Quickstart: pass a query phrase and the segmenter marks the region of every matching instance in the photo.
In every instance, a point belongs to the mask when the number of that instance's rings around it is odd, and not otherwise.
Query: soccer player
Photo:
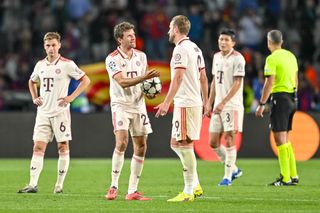
[[[42,60],[37,63],[28,83],[33,102],[37,107],[37,113],[33,136],[34,145],[33,150],[33,154],[30,166],[30,182],[26,187],[18,191],[18,193],[36,193],[38,190],[37,186],[39,177],[43,167],[45,151],[48,143],[52,141],[54,136],[56,138],[59,156],[58,163],[58,175],[54,190],[54,193],[62,193],[64,180],[68,170],[70,160],[69,149],[69,141],[72,139],[71,132],[70,103],[79,95],[83,92],[86,87],[90,84],[90,80],[86,74],[71,60],[64,58],[58,53],[61,46],[60,35],[55,32],[47,32],[43,38],[44,46],[47,56]],[[79,81],[80,83],[73,93],[68,96],[68,89],[71,78]],[[40,88],[40,95],[38,95],[37,84]]]
[[[124,162],[124,154],[128,145],[129,129],[132,139],[134,151],[131,162],[131,172],[129,181],[128,192],[125,198],[127,200],[151,200],[137,191],[140,176],[142,172],[145,155],[147,147],[147,135],[152,133],[150,122],[147,113],[144,97],[140,85],[144,80],[159,76],[159,72],[155,70],[147,71],[147,61],[146,54],[136,49],[136,38],[134,29],[134,25],[127,22],[122,22],[114,27],[114,37],[118,45],[117,49],[108,55],[105,61],[106,65],[106,69],[109,75],[110,83],[111,109],[116,144],[112,158],[112,170],[111,174],[112,178],[111,185],[104,197],[109,200],[113,200],[117,198],[119,186],[118,182]]]
[[[220,159],[224,164],[224,176],[222,180],[218,185],[221,186],[231,186],[232,180],[242,175],[242,171],[236,167],[236,162],[237,152],[235,144],[235,136],[238,132],[242,132],[242,127],[244,111],[243,100],[243,84],[245,73],[245,61],[243,56],[239,52],[234,49],[235,44],[236,34],[233,29],[222,29],[218,39],[218,44],[220,51],[213,56],[212,70],[213,80],[212,80],[208,104],[208,107],[211,111],[213,102],[214,103],[213,112],[210,122],[209,129],[210,136],[209,138],[210,144]],[[226,143],[226,147],[221,144],[221,137],[224,137]]]
[[[279,30],[272,30],[267,33],[268,48],[271,53],[266,59],[264,70],[265,80],[264,86],[262,90],[262,94],[259,105],[256,110],[256,116],[262,118],[266,103],[270,95],[271,112],[270,115],[271,127],[278,150],[278,157],[280,168],[280,177],[269,185],[273,186],[294,185],[298,184],[299,180],[296,167],[295,157],[292,145],[288,138],[288,133],[292,128],[292,121],[296,108],[296,93],[298,86],[298,66],[296,57],[289,51],[282,48],[283,39],[282,34]]]
[[[156,117],[163,116],[167,114],[171,102],[174,101],[174,108],[172,124],[171,147],[175,153],[179,156],[183,167],[184,185],[184,191],[173,198],[168,200],[170,202],[193,201],[195,196],[201,196],[203,192],[198,179],[197,170],[197,164],[193,146],[195,140],[199,140],[202,121],[202,116],[203,108],[208,100],[208,85],[203,56],[200,48],[187,37],[191,26],[190,22],[186,16],[178,15],[171,20],[169,28],[169,42],[175,44],[170,64],[171,68],[171,83],[167,94],[164,101],[155,108],[158,109],[156,113]],[[208,110],[204,111],[208,114]]]

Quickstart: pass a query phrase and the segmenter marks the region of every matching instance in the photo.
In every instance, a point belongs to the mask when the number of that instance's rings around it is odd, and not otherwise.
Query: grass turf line
[[[103,196],[110,183],[111,159],[71,159],[69,171],[64,186],[64,194],[60,195],[52,194],[56,178],[57,159],[46,159],[39,183],[39,192],[35,194],[16,194],[17,190],[28,184],[30,159],[0,159],[0,165],[0,212],[55,212],[59,211],[70,212],[319,212],[320,204],[320,174],[318,168],[320,168],[320,160],[312,160],[305,162],[298,162],[298,170],[301,183],[295,187],[267,187],[266,184],[272,182],[279,174],[279,167],[276,159],[239,159],[237,164],[244,172],[243,176],[233,182],[232,187],[218,187],[217,185],[223,176],[223,165],[218,162],[207,162],[198,160],[198,171],[201,184],[204,190],[204,196],[196,199],[193,203],[168,203],[165,201],[183,190],[183,181],[181,164],[178,159],[146,159],[143,172],[140,181],[139,188],[146,196],[153,197],[152,201],[143,202],[135,201],[125,201],[124,197],[127,192],[130,166],[130,159],[126,159],[119,183],[119,197],[114,201],[106,201]]]

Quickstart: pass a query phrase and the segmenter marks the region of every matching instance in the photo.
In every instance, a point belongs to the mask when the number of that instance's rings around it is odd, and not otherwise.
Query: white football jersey
[[[57,99],[65,97],[68,95],[68,91],[69,85],[71,78],[78,80],[86,74],[81,70],[78,67],[73,61],[65,58],[60,55],[56,60],[51,63],[45,58],[37,63],[32,74],[30,78],[33,82],[39,82],[40,86],[40,95],[43,99],[43,105],[37,107],[38,113],[45,116],[52,117],[64,111],[69,109],[69,103],[67,107],[62,107],[58,106],[59,101]]]
[[[205,68],[204,60],[203,57],[202,52],[198,46],[186,37],[180,40],[175,47],[173,53],[170,64],[171,68],[171,80],[173,77],[177,68],[186,69],[180,87],[177,92],[174,98],[174,105],[177,107],[188,107],[203,106],[202,102],[200,80],[200,71]]]
[[[145,53],[135,49],[132,50],[133,54],[130,59],[119,47],[114,51],[108,55],[105,61],[106,65],[106,69],[109,75],[110,84],[110,88],[111,108],[112,112],[119,110],[124,110],[130,112],[137,113],[146,108],[145,103],[144,96],[141,89],[141,84],[136,85],[124,88],[122,88],[114,78],[115,75],[121,75],[125,78],[133,78],[145,74],[147,67],[147,59]]]
[[[215,81],[215,96],[214,107],[221,102],[226,95],[227,95],[231,88],[234,81],[234,77],[239,76],[245,77],[245,60],[243,56],[239,52],[232,49],[228,55],[223,56],[221,52],[216,53],[213,58],[212,69],[212,73],[214,77]],[[233,97],[225,104],[224,110],[244,110],[243,103],[243,80],[241,86],[241,87]]]

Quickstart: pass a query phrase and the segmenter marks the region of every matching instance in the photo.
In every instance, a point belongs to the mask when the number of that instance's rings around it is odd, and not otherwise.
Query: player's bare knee
[[[220,141],[219,140],[215,140],[211,139],[209,142],[209,143],[212,149],[213,148],[214,149],[220,147]]]
[[[46,149],[46,145],[48,145],[44,142],[35,142],[34,144],[33,151],[36,152],[40,152],[44,153]]]
[[[231,132],[230,134],[227,133],[224,138],[226,143],[226,146],[229,147],[234,146],[234,136]]]
[[[118,140],[116,143],[116,149],[121,152],[122,152],[126,151],[128,143],[128,141],[126,140]]]
[[[59,154],[66,153],[70,152],[69,151],[69,143],[67,142],[61,142],[59,143],[58,144],[58,150]]]
[[[147,144],[145,143],[140,143],[142,144],[138,144],[134,146],[135,151],[134,149],[134,151],[140,156],[145,155],[147,147]]]

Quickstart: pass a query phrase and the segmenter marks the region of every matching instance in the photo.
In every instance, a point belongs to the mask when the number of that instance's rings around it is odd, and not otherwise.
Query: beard
[[[129,44],[131,48],[136,48],[136,42],[131,43]]]
[[[173,35],[170,36],[169,34],[169,39],[168,39],[170,43],[174,43],[175,36]]]

